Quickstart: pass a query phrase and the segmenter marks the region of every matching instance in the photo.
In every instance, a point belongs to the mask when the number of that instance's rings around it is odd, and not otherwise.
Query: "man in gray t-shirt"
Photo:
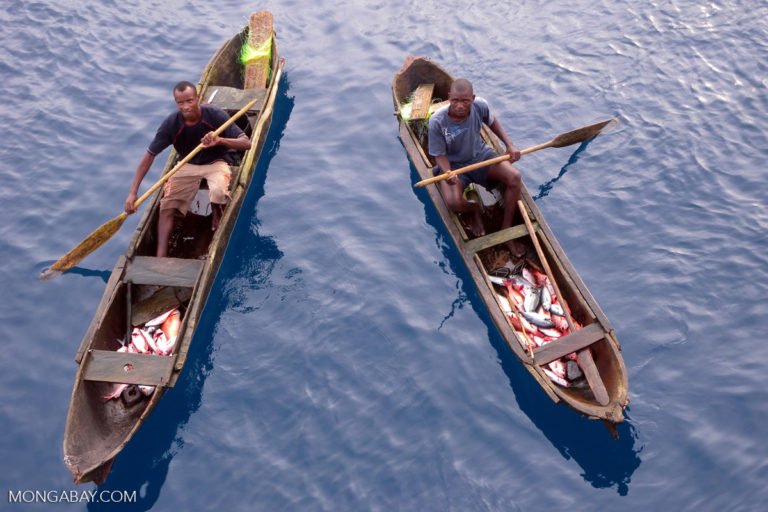
[[[475,236],[482,236],[485,232],[479,205],[465,200],[462,192],[471,182],[487,187],[504,184],[504,210],[501,229],[511,227],[521,188],[521,175],[511,163],[520,159],[520,153],[511,142],[498,119],[493,116],[486,101],[475,97],[471,83],[464,79],[457,79],[452,83],[448,98],[450,103],[433,114],[429,121],[429,152],[435,159],[439,172],[445,172],[499,156],[482,140],[481,129],[484,123],[500,138],[510,156],[509,160],[475,170],[440,182],[441,193],[449,209],[457,213],[468,213],[472,216],[471,229]],[[525,251],[524,246],[512,240],[508,246],[514,257],[522,257]]]

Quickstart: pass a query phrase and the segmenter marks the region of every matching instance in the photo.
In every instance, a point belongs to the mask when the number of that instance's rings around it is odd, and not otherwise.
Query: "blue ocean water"
[[[261,4],[142,0],[134,2],[18,1],[0,8],[0,67],[6,135],[0,139],[0,286],[4,291],[0,309],[0,487],[1,510],[716,510],[761,511],[768,502],[768,471],[765,327],[768,209],[763,167],[768,156],[768,6],[763,2],[500,2],[267,1]],[[183,376],[116,461],[107,483],[97,490],[137,492],[137,503],[9,504],[9,492],[75,490],[61,457],[64,426],[75,369],[73,358],[116,259],[126,247],[139,217],[131,217],[116,236],[67,275],[42,283],[37,274],[106,220],[119,213],[136,165],[162,117],[173,108],[169,90],[180,79],[196,80],[213,53],[261,7],[272,11],[287,65],[267,146],[197,333]],[[408,54],[429,56],[456,75],[471,78],[520,149],[541,143],[563,132],[613,115],[619,127],[580,148],[549,149],[525,157],[519,164],[528,187],[576,268],[616,328],[629,374],[631,404],[615,441],[603,426],[549,401],[501,340],[425,191],[412,188],[416,176],[398,139],[390,91],[391,79]],[[146,188],[158,177],[159,163],[145,181]]]

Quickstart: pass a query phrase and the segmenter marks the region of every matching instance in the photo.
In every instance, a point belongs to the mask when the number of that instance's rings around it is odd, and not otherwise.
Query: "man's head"
[[[196,121],[200,116],[200,108],[199,97],[195,85],[187,81],[181,81],[174,86],[173,91],[174,99],[180,112],[185,120],[192,121]]]
[[[454,81],[451,86],[448,98],[450,102],[449,113],[451,117],[462,119],[467,117],[470,113],[472,104],[475,98],[471,82],[465,79],[461,78]]]

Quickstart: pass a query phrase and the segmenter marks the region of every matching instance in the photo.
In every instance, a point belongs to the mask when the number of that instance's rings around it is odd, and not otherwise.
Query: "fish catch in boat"
[[[174,308],[148,321],[142,326],[133,328],[130,342],[121,346],[116,352],[136,353],[162,356],[170,356],[175,346],[181,323],[181,314],[178,308]],[[116,384],[111,392],[103,398],[107,401],[118,398],[130,385],[126,384]],[[145,396],[151,395],[154,390],[154,386],[138,386],[139,391]]]
[[[491,283],[504,290],[507,294],[496,292],[500,303],[511,325],[521,339],[533,345],[529,349],[540,347],[571,333],[567,320],[564,317],[564,309],[547,276],[534,268],[525,265],[517,269],[519,274],[501,272],[497,268],[488,276]],[[574,352],[541,367],[543,371],[552,381],[561,386],[568,387],[583,379],[584,375],[578,364],[578,357]],[[574,328],[581,329],[580,325],[574,321]]]

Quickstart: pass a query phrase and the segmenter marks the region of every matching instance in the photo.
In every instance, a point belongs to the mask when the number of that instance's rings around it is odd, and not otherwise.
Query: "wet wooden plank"
[[[593,392],[596,400],[599,404],[604,406],[610,404],[610,398],[595,363],[591,352],[587,349],[583,349],[577,353],[579,365],[584,373],[588,383]]]
[[[271,52],[262,51],[262,53],[250,59],[244,66],[244,89],[258,88],[261,89],[265,88],[268,80],[269,74]],[[273,32],[273,17],[271,13],[267,11],[261,11],[251,15],[249,25],[248,43],[253,50],[260,50],[264,48],[266,43],[271,40]]]
[[[431,104],[429,108],[429,112],[430,116],[432,114],[441,108],[450,104],[450,100],[446,100],[441,102]]]
[[[85,380],[143,385],[164,386],[168,383],[173,366],[174,358],[167,356],[142,354],[122,353],[114,351],[94,350],[88,354],[84,376]]]
[[[488,248],[501,244],[510,240],[529,235],[525,225],[518,225],[516,226],[512,226],[478,238],[470,240],[466,242],[466,249],[471,252],[475,253]]]
[[[604,338],[606,334],[600,325],[596,323],[587,326],[573,333],[539,347],[534,350],[534,359],[538,365],[547,364],[562,357],[585,348],[594,343]]]
[[[204,264],[204,260],[175,258],[161,258],[145,256],[136,256],[133,261],[129,263],[125,273],[124,281],[138,284],[183,287],[193,287]]]
[[[132,309],[131,322],[131,326],[139,326],[167,311],[184,303],[188,302],[192,294],[192,288],[185,287],[183,288],[166,287],[160,289],[156,293],[134,305]]]
[[[259,112],[263,107],[267,90],[263,88],[240,89],[236,88],[221,86],[212,86],[207,89],[203,102],[211,104],[226,111],[235,112],[240,110],[248,103],[254,99],[260,98],[248,111],[250,113]]]
[[[428,114],[435,86],[432,82],[428,84],[422,84],[417,87],[413,94],[413,99],[410,120],[413,121],[422,120],[426,118]]]

